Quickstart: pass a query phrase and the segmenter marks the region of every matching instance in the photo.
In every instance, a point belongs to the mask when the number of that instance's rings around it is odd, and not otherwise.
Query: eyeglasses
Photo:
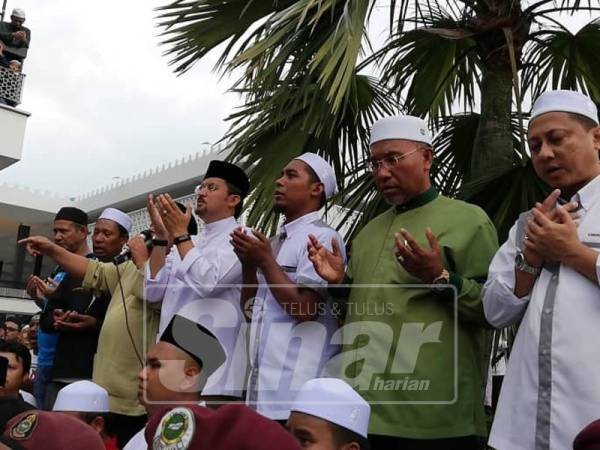
[[[205,189],[209,191],[209,192],[213,192],[219,189],[218,185],[214,183],[202,183],[195,188],[195,194],[199,194],[201,191]]]
[[[382,158],[376,159],[370,159],[367,164],[368,169],[373,172],[377,172],[383,167],[390,169],[396,166],[399,162],[420,150],[423,150],[425,147],[420,146],[415,149],[407,153],[403,154],[392,154]]]

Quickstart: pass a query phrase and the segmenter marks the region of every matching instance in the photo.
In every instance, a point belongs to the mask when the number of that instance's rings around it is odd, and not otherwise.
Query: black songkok
[[[202,373],[204,380],[212,374],[226,361],[226,354],[217,337],[209,330],[200,324],[179,315],[175,315],[170,322],[162,334],[159,340],[174,345],[194,359],[202,368]]]
[[[71,207],[63,207],[57,213],[54,220],[65,220],[70,221],[83,226],[88,226],[88,215],[83,211],[77,208]]]
[[[235,165],[224,161],[212,160],[210,163],[205,175],[205,178],[216,177],[224,180],[239,189],[242,197],[246,197],[250,189],[250,183],[246,174],[242,169]]]

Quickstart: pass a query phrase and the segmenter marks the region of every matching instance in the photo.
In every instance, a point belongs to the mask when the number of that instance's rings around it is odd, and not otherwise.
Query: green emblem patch
[[[173,409],[163,416],[159,425],[157,428],[153,442],[153,448],[159,450],[183,450],[188,449],[193,437],[195,429],[195,420],[193,412],[190,409],[179,407]]]
[[[11,428],[10,433],[10,437],[16,440],[24,440],[29,438],[35,429],[37,425],[38,418],[37,414],[33,413],[27,415]]]

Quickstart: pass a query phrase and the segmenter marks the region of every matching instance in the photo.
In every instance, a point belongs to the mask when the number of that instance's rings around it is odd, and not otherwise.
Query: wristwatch
[[[444,286],[449,284],[450,275],[448,271],[449,270],[443,269],[442,272],[438,276],[433,279],[432,284],[435,285],[432,289],[436,292],[444,292],[446,288],[446,286]]]
[[[168,240],[154,239],[152,239],[152,242],[153,246],[164,246],[164,247],[168,246]]]
[[[517,270],[536,276],[541,272],[541,268],[533,266],[527,263],[525,256],[523,251],[518,251],[515,258],[515,266]]]
[[[449,270],[443,269],[440,275],[433,279],[432,284],[440,284],[438,285],[444,284],[448,284],[449,282],[450,275],[448,271]]]
[[[185,234],[174,238],[174,244],[177,245],[184,242],[192,240],[189,234]]]

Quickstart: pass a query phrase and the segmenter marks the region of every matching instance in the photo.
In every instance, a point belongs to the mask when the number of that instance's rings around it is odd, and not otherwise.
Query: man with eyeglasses
[[[480,298],[481,284],[486,278],[488,266],[497,247],[496,231],[486,214],[478,207],[440,195],[431,185],[430,172],[433,161],[432,140],[425,121],[409,115],[381,119],[373,125],[370,143],[370,165],[375,186],[392,207],[368,223],[353,241],[350,263],[346,272],[341,257],[335,252],[327,251],[317,239],[311,239],[309,254],[318,273],[332,285],[343,283],[354,285],[350,290],[335,289],[339,296],[348,296],[342,342],[348,344],[342,356],[342,374],[372,406],[369,440],[374,449],[477,449],[486,429],[482,392],[485,376],[483,367],[486,323]]]
[[[239,308],[241,273],[241,266],[229,242],[229,234],[240,225],[236,220],[241,213],[243,200],[249,192],[250,186],[248,178],[242,169],[230,163],[214,160],[210,163],[202,183],[196,188],[197,200],[195,212],[204,223],[204,227],[198,236],[191,237],[188,233],[188,225],[192,216],[191,206],[183,213],[168,194],[148,197],[148,209],[155,234],[154,245],[150,258],[145,267],[144,288],[144,298],[153,305],[162,302],[159,335],[163,332],[175,314],[179,314],[206,327],[215,335],[225,348],[227,355],[227,362],[208,379],[202,397],[210,407],[241,400],[245,373],[245,349],[236,345],[241,326],[245,321]]]
[[[19,330],[20,330],[18,323],[13,320],[6,320],[4,323],[3,327],[5,331],[5,335],[4,340],[9,341],[14,341],[14,342],[18,341]]]

